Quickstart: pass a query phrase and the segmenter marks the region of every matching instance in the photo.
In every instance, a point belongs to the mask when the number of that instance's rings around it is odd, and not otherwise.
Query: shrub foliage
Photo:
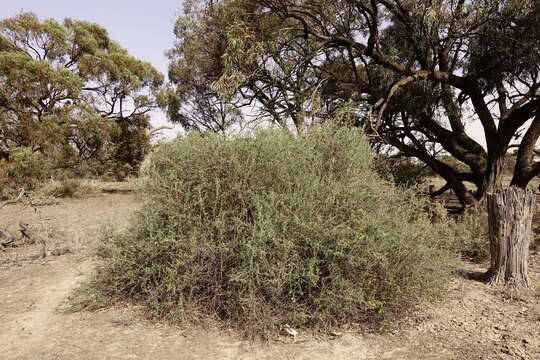
[[[455,251],[464,259],[476,263],[482,263],[490,260],[490,246],[488,228],[488,217],[487,212],[474,209],[467,211],[457,219],[456,223],[452,224],[454,233],[449,236],[448,239],[453,239],[455,243]]]
[[[42,154],[34,152],[29,148],[25,147],[20,147],[15,149],[12,153],[10,161],[0,160],[0,198],[9,197],[19,192],[21,188],[32,189],[39,185],[41,182],[45,181],[52,171],[46,157]]]
[[[424,203],[409,192],[397,188],[381,180],[370,168],[370,153],[365,140],[358,131],[325,127],[311,130],[308,135],[298,137],[284,131],[264,131],[250,137],[227,139],[221,136],[191,136],[162,146],[142,171],[142,190],[148,201],[128,230],[106,234],[100,244],[98,253],[102,260],[90,288],[109,299],[132,301],[145,304],[154,316],[181,321],[192,321],[204,316],[216,316],[237,328],[267,330],[286,323],[296,326],[333,326],[385,317],[412,305],[418,300],[438,293],[450,268],[451,258],[438,236],[439,230],[422,213]]]

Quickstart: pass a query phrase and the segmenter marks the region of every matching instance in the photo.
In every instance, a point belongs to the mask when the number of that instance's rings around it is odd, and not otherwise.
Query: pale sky
[[[150,62],[154,67],[166,76],[167,72],[168,60],[164,53],[172,47],[174,39],[173,28],[176,19],[180,13],[183,0],[90,0],[2,0],[0,4],[0,19],[11,17],[23,11],[34,12],[42,21],[46,18],[53,18],[61,22],[65,17],[97,23],[107,29],[111,38],[116,41],[132,55],[138,59]],[[168,124],[164,113],[156,111],[151,114],[152,124],[158,126]]]

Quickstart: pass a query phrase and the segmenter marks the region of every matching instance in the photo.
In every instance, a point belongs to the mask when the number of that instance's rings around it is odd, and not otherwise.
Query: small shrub
[[[73,178],[64,178],[60,180],[52,180],[40,186],[33,194],[40,199],[63,197],[61,198],[82,197],[95,194],[99,191],[96,187],[82,180]]]
[[[119,182],[121,182],[125,180],[129,175],[133,174],[133,169],[129,164],[125,163],[124,164],[120,164],[116,165],[113,169],[114,179]]]
[[[468,210],[456,220],[453,233],[454,234],[449,237],[454,239],[456,251],[465,259],[473,262],[480,263],[487,261],[490,257],[490,247],[488,231],[488,215],[486,211]]]
[[[476,263],[482,263],[490,259],[490,247],[488,229],[488,213],[479,209],[468,209],[462,214],[452,216],[448,216],[448,210],[439,202],[430,202],[425,210],[432,222],[444,231],[443,237],[450,250],[456,254],[461,259]]]
[[[59,182],[59,185],[57,189],[57,196],[62,197],[74,197],[81,185],[81,184],[80,180],[76,179],[64,179]]]
[[[101,240],[98,251],[101,260],[94,278],[84,290],[93,289],[96,295],[92,299],[124,300],[145,304],[152,315],[177,321],[191,321],[208,316],[216,316],[232,326],[246,330],[272,330],[285,323],[295,326],[337,326],[352,322],[387,319],[408,309],[419,301],[439,293],[451,268],[452,258],[440,236],[444,232],[422,213],[425,203],[410,192],[390,186],[371,171],[369,147],[359,131],[326,127],[311,130],[308,136],[295,137],[284,131],[265,131],[248,138],[227,139],[219,136],[191,136],[162,146],[144,166],[141,181],[146,205],[126,231],[108,232]]]
[[[10,161],[0,160],[0,197],[10,197],[17,193],[22,188],[29,190],[36,188],[41,183],[49,177],[51,173],[51,166],[43,154],[37,152],[33,152],[30,148],[24,147],[19,147],[10,152]]]

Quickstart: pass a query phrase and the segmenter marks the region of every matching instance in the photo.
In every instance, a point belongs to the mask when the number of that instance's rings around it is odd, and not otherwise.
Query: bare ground
[[[477,279],[485,268],[464,263],[461,273],[455,276],[448,296],[438,303],[425,306],[415,315],[406,319],[385,334],[350,332],[334,337],[301,333],[295,338],[279,336],[268,342],[251,342],[243,340],[234,334],[214,329],[189,328],[185,329],[145,321],[138,309],[129,306],[95,312],[68,312],[61,310],[69,294],[92,270],[89,248],[104,223],[125,224],[141,203],[133,194],[118,192],[85,199],[63,200],[60,204],[36,209],[23,205],[12,205],[0,210],[0,227],[6,227],[15,234],[20,222],[30,224],[34,230],[34,244],[29,243],[0,252],[0,359],[157,359],[406,359],[540,359],[540,254],[534,252],[531,257],[531,275],[534,286],[532,290],[512,292],[490,287]]]

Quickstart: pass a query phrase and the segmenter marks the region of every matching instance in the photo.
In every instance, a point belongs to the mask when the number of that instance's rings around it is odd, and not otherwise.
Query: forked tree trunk
[[[529,240],[535,204],[535,194],[530,190],[512,186],[506,189],[487,194],[487,200],[489,220],[489,232],[491,256],[491,283],[508,285],[529,286],[528,269],[528,262]]]

